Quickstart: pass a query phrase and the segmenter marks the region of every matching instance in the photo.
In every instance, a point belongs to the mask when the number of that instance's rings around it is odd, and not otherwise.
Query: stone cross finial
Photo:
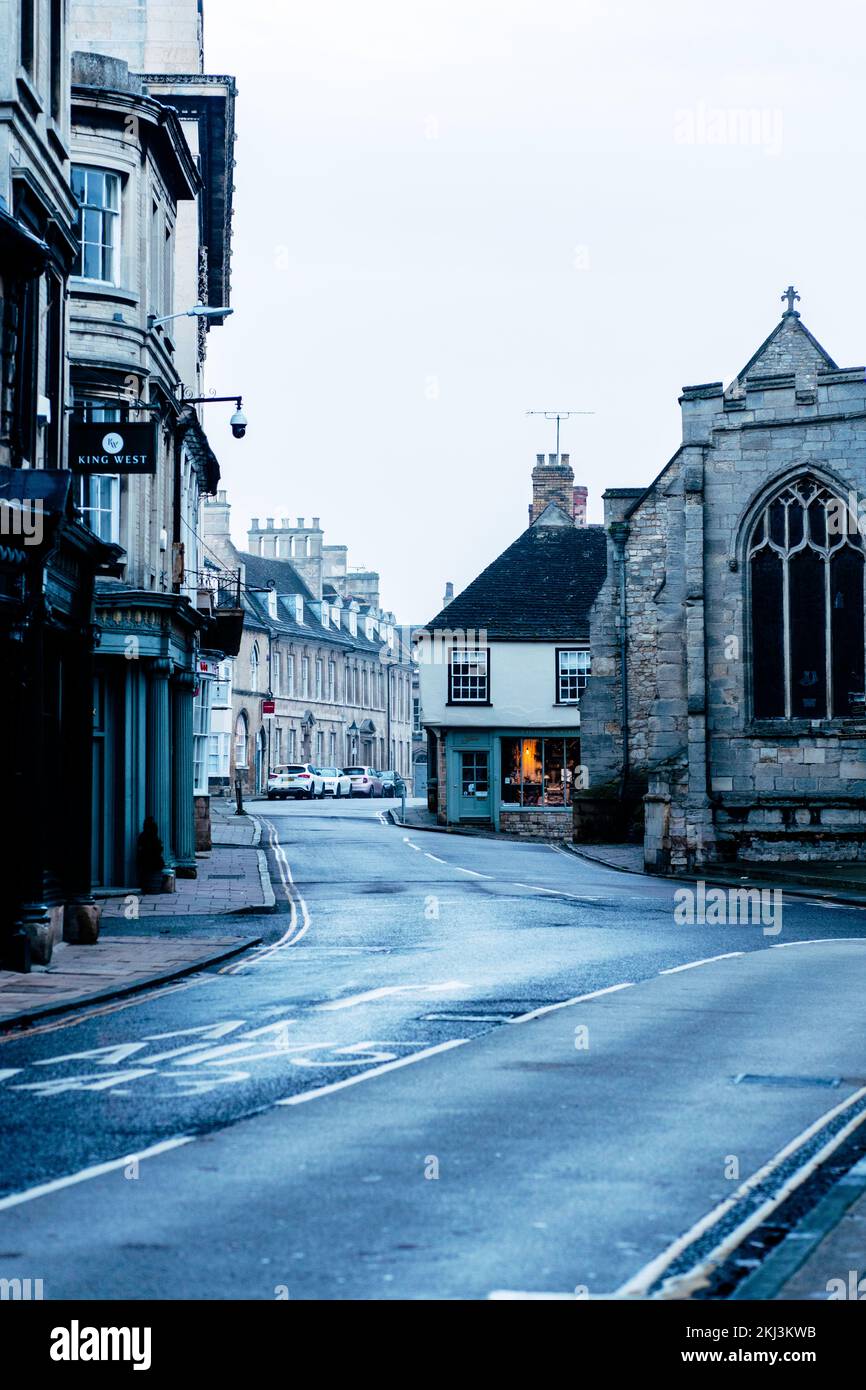
[[[787,307],[786,314],[796,314],[797,312],[794,308],[794,302],[799,301],[801,297],[792,285],[789,285],[785,292],[779,297],[783,300],[787,300]]]

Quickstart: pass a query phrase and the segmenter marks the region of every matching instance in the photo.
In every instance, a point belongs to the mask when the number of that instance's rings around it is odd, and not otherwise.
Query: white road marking
[[[195,1136],[181,1136],[160,1143],[145,1150],[87,1168],[71,1175],[42,1184],[28,1190],[0,1199],[0,1210],[6,1210],[44,1196],[145,1160],[193,1142]]]
[[[276,1106],[290,1106],[302,1104],[362,1082],[404,1066],[413,1064],[434,1055],[466,1044],[471,1039],[455,1039],[422,1050],[407,1057],[398,1059],[345,1079],[274,1102]]]
[[[436,862],[445,865],[446,861],[433,854],[429,852],[424,852],[426,857]]]
[[[842,938],[826,938],[776,943],[771,943],[771,949],[786,949],[813,944],[817,944],[824,945],[832,943],[863,944],[865,938],[858,938],[844,937]]]
[[[421,852],[420,846],[415,844],[407,837],[403,837],[403,843],[405,844],[413,850],[417,852]]]
[[[627,988],[634,987],[634,982],[624,982],[550,1005],[541,1007],[522,1015],[506,1020],[509,1024],[517,1024],[524,1023],[554,1011],[560,1010],[575,1004],[592,1000]]]
[[[624,1284],[613,1296],[617,1298],[643,1297],[676,1258],[775,1171],[781,1164],[842,1112],[866,1097],[865,1086],[815,1121],[744,1182],[733,1195],[721,1202]],[[810,1174],[831,1153],[866,1119],[865,1111],[843,1128],[815,1155],[782,1184],[780,1189],[739,1225],[693,1269],[671,1281],[671,1288],[677,1287],[683,1297],[682,1284],[686,1279],[692,1287],[697,1287],[694,1281],[702,1282],[706,1273],[725,1259],[755,1227],[761,1224]],[[663,1291],[665,1296],[674,1296],[671,1292]]]
[[[460,866],[454,866],[457,871],[473,876],[487,880],[492,879],[493,876],[489,875],[467,868]]]
[[[678,973],[719,961],[743,956],[745,952],[739,951],[722,954],[712,957],[690,962],[671,968],[659,971],[659,975],[663,976]]]
[[[463,982],[456,980],[431,984],[415,984],[381,987],[355,995],[317,1005],[317,1010],[330,1011],[345,1009],[385,997],[411,992],[434,993],[468,989],[468,986]]]
[[[232,966],[226,967],[221,973],[232,974],[262,963],[287,946],[294,945],[306,934],[311,924],[311,916],[304,898],[295,884],[289,864],[275,826],[271,821],[266,820],[262,823],[268,828],[269,846],[273,851],[284,890],[289,902],[290,912],[290,923],[288,929],[278,941]]]
[[[514,886],[520,887],[533,892],[539,892],[551,894],[578,902],[596,902],[602,900],[598,895],[576,895],[563,890],[555,889],[537,885],[533,885],[521,882],[515,882]]]
[[[19,1073],[23,1069],[17,1068],[13,1068],[11,1069],[6,1069],[0,1070],[0,1083],[1,1083],[10,1077]]]

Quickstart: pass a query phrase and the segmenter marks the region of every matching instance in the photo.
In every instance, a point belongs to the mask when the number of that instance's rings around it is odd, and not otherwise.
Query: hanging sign
[[[87,474],[155,474],[157,470],[158,430],[156,422],[133,423],[105,422],[73,422],[69,426],[69,467],[72,472]]]

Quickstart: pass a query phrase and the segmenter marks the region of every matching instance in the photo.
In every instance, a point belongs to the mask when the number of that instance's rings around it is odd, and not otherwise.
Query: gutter
[[[609,530],[616,553],[619,575],[620,661],[620,675],[622,710],[622,769],[620,783],[620,800],[624,798],[630,769],[629,756],[629,711],[627,657],[628,642],[627,631],[627,614],[625,546],[629,533],[628,524],[624,521],[611,522]]]

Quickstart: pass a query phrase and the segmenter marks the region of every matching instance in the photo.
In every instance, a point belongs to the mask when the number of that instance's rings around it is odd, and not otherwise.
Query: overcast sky
[[[315,0],[205,0],[205,66],[235,75],[239,84],[232,319],[210,335],[209,388],[243,392],[251,424],[245,442],[226,441],[209,418],[241,543],[251,516],[321,516],[328,543],[348,543],[351,561],[381,571],[383,603],[405,622],[424,622],[437,612],[446,579],[461,589],[525,527],[535,453],[554,449],[553,427],[524,413],[554,406],[595,412],[565,424],[562,447],[590,492],[590,520],[600,520],[603,489],[648,483],[678,446],[680,387],[734,376],[779,319],[781,291],[794,280],[804,321],[842,367],[863,363],[864,121],[864,16],[856,0],[733,0],[715,7],[688,0]]]

